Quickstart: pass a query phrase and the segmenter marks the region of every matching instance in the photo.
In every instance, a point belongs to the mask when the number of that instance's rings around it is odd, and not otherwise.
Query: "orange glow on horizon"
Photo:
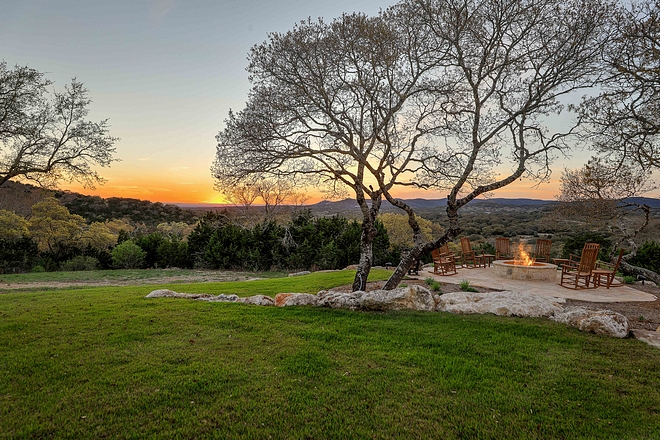
[[[105,198],[116,197],[132,198],[164,203],[207,204],[229,204],[221,194],[213,189],[213,182],[211,177],[193,175],[181,176],[160,176],[153,178],[138,174],[127,174],[129,175],[108,176],[105,184],[97,186],[94,190],[86,189],[78,183],[62,184],[60,188],[87,195],[98,196]],[[517,181],[493,193],[492,196],[498,198],[526,198],[548,200],[553,200],[558,192],[559,180],[543,185],[539,188],[532,188],[533,183],[526,181]],[[401,188],[395,193],[396,197],[407,199],[417,198],[434,199],[442,199],[446,197],[446,192],[416,190],[408,188]],[[305,204],[311,205],[322,201],[325,197],[319,192],[312,189],[307,192],[310,197]]]

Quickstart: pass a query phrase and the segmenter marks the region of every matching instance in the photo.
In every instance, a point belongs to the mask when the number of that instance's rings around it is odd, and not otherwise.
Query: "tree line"
[[[278,270],[312,270],[341,269],[359,261],[359,240],[362,226],[357,222],[339,216],[314,218],[309,211],[302,211],[286,222],[278,222],[267,218],[249,225],[241,225],[223,214],[208,213],[194,225],[178,222],[161,223],[153,229],[137,228],[123,220],[87,223],[83,217],[71,213],[54,198],[48,198],[32,206],[31,215],[26,219],[10,211],[0,210],[0,273],[35,271],[148,268],[197,268],[259,271]],[[382,223],[378,221],[374,252],[376,264],[397,264],[400,254],[400,247],[391,247],[387,231]]]

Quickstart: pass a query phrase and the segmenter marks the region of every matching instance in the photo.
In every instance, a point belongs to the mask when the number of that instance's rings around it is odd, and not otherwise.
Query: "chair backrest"
[[[446,254],[450,253],[448,243],[445,243],[445,244],[437,249],[437,251],[441,254]]]
[[[497,255],[511,255],[510,250],[510,238],[499,237],[495,239],[496,251]]]
[[[615,275],[617,271],[619,266],[622,259],[622,257],[625,251],[624,249],[621,249],[619,255],[615,264],[613,268],[613,272]]]
[[[585,243],[580,260],[578,271],[581,272],[591,272],[594,268],[597,260],[598,254],[600,248],[600,244],[594,243]]]
[[[536,250],[535,255],[536,259],[543,259],[546,261],[550,261],[550,257],[551,251],[552,241],[548,239],[536,239]]]
[[[470,242],[469,238],[465,237],[463,237],[459,240],[461,240],[461,244],[462,252],[465,254],[473,253]]]

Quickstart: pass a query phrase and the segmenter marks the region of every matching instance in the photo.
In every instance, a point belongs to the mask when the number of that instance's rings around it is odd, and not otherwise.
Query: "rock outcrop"
[[[609,335],[614,337],[623,338],[627,337],[629,332],[629,324],[627,318],[619,313],[607,310],[592,310],[581,307],[569,307],[559,312],[555,313],[551,319],[557,322],[563,323],[576,328],[580,330],[600,334]]]
[[[439,297],[436,310],[464,314],[484,314],[489,313],[504,316],[537,317],[549,317],[562,310],[561,305],[566,300],[535,295],[522,295],[518,293],[507,291],[502,292],[477,293],[469,292],[456,292],[444,294]]]

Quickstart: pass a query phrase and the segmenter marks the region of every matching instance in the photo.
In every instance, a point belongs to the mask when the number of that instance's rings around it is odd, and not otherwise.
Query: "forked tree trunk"
[[[446,210],[449,221],[449,227],[443,236],[436,240],[431,242],[422,243],[415,245],[407,255],[403,257],[395,270],[383,287],[384,290],[391,290],[396,288],[408,273],[409,269],[413,266],[423,253],[428,252],[441,246],[459,236],[461,230],[458,226],[458,211],[459,207],[456,203],[455,198],[449,197]]]

